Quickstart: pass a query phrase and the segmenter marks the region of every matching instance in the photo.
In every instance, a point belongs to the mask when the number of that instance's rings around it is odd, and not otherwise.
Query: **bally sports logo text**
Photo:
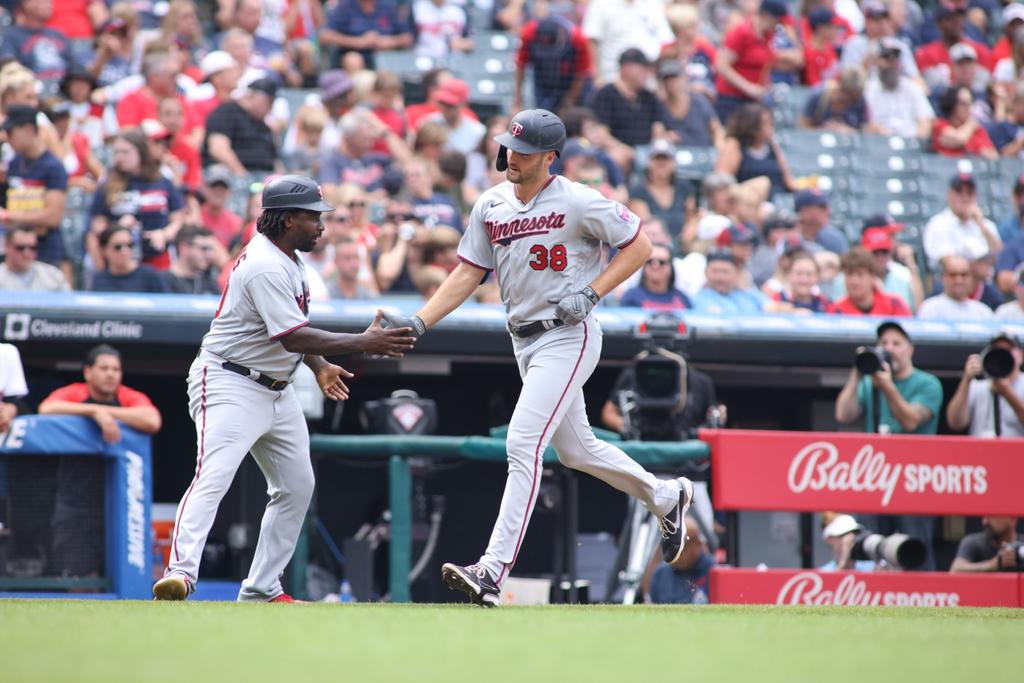
[[[955,607],[961,603],[960,595],[955,592],[880,590],[870,590],[868,582],[847,574],[830,589],[826,588],[826,582],[822,575],[815,572],[801,572],[786,581],[779,591],[775,603],[781,605],[882,606]],[[829,574],[829,583],[835,580],[836,574]]]
[[[827,441],[817,441],[807,445],[794,456],[789,466],[787,481],[790,491],[795,494],[813,491],[878,493],[881,497],[881,506],[888,506],[898,486],[910,494],[982,495],[988,490],[987,467],[977,465],[917,464],[889,463],[883,451],[876,451],[871,444],[864,444],[851,459],[842,458],[834,444]]]
[[[506,247],[513,241],[527,237],[548,234],[551,230],[565,228],[565,213],[552,212],[543,216],[526,217],[500,223],[492,221],[486,221],[485,226],[492,244],[500,244]]]

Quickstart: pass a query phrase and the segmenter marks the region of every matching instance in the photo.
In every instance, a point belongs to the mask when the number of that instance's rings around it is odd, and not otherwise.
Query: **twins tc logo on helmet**
[[[523,126],[517,122],[513,122],[510,127],[509,131],[512,136],[516,137],[520,136],[523,131]]]

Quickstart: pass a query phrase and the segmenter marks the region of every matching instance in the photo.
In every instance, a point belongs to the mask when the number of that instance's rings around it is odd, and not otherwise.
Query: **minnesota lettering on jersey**
[[[485,227],[489,235],[491,243],[507,246],[513,241],[527,237],[548,234],[551,230],[565,228],[565,214],[552,211],[548,215],[527,217],[512,220],[508,222],[499,223],[494,221],[485,221]]]

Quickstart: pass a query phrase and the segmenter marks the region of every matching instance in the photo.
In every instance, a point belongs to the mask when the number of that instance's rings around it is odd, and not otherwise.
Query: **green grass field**
[[[229,603],[173,603],[0,600],[0,682],[134,681],[203,682],[378,681],[443,682],[550,681],[641,683],[660,681],[794,682],[947,681],[1023,680],[1020,653],[1024,643],[1024,612],[1015,610],[749,607],[737,606],[677,607],[529,607],[482,610],[465,606],[335,605],[244,605]]]

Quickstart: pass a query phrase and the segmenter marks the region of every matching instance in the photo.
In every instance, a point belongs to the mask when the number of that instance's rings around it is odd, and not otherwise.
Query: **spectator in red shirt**
[[[1011,2],[1002,9],[1003,34],[992,48],[992,60],[994,64],[1001,60],[1012,56],[1014,38],[1018,30],[1024,27],[1024,3],[1018,2]]]
[[[806,45],[812,38],[814,26],[810,19],[811,13],[819,9],[826,9],[833,13],[830,22],[837,28],[833,40],[833,44],[836,49],[840,49],[847,39],[856,34],[848,20],[836,12],[834,0],[808,0],[802,4],[801,15],[796,27],[799,33],[801,43]],[[791,22],[787,20],[787,24]]]
[[[942,118],[937,119],[932,131],[932,143],[935,151],[946,156],[978,155],[995,161],[999,155],[985,129],[971,111],[974,101],[974,97],[969,88],[961,86],[948,89],[940,98],[940,113]]]
[[[838,58],[834,44],[839,30],[834,22],[835,16],[834,12],[825,6],[819,6],[810,11],[806,18],[810,27],[811,32],[804,46],[804,72],[803,76],[804,84],[810,86],[815,86],[837,74]]]
[[[107,4],[104,0],[59,0],[59,11],[55,12],[46,23],[47,27],[58,31],[70,39],[75,40],[92,39],[95,34],[95,30],[105,22],[109,16]]]
[[[754,17],[740,21],[724,35],[722,47],[717,54],[715,68],[717,72],[716,87],[719,94],[716,104],[720,120],[727,121],[732,112],[741,104],[748,101],[763,101],[767,95],[771,71],[776,61],[776,54],[772,44],[776,29],[781,19],[789,14],[785,0],[762,0],[758,13]]]
[[[232,93],[238,85],[242,69],[230,54],[222,50],[211,51],[200,61],[200,70],[204,81],[207,85],[201,87],[202,97],[196,99],[191,102],[194,113],[203,126],[210,113],[220,105],[232,99]]]
[[[234,174],[225,165],[215,164],[206,169],[204,176],[203,200],[200,211],[202,225],[211,230],[214,236],[225,249],[229,248],[242,231],[242,219],[228,208]]]
[[[183,132],[185,114],[181,102],[178,98],[161,98],[158,107],[157,121],[166,129],[170,138],[168,151],[172,158],[164,160],[175,168],[175,176],[181,179],[180,185],[190,190],[197,189],[201,181],[201,165],[199,151],[188,139]]]
[[[369,96],[369,102],[374,115],[397,135],[404,139],[407,132],[406,120],[402,108],[402,83],[398,75],[393,72],[381,70],[377,72],[375,80]],[[377,140],[372,151],[385,154],[391,154],[386,140]]]
[[[915,52],[915,58],[926,83],[931,87],[950,83],[953,65],[949,49],[961,41],[974,48],[980,65],[991,72],[993,66],[991,54],[988,47],[964,36],[965,11],[955,7],[939,4],[936,10],[937,25],[941,33],[941,38],[918,48]]]
[[[160,430],[162,422],[160,413],[146,395],[122,384],[123,374],[120,352],[109,345],[102,344],[91,349],[86,357],[83,369],[84,382],[70,384],[51,393],[39,406],[39,413],[43,415],[77,415],[93,419],[100,429],[104,440],[110,444],[120,441],[121,436],[119,423],[147,434],[155,434]]]
[[[438,68],[425,72],[421,80],[421,85],[425,94],[425,99],[424,103],[412,104],[406,107],[405,114],[408,125],[411,130],[417,130],[421,123],[432,115],[440,112],[440,104],[438,99],[446,82],[455,78],[445,69]],[[475,119],[479,117],[468,107],[463,107],[460,114]]]
[[[512,112],[523,109],[523,84],[528,65],[533,68],[535,106],[557,112],[561,111],[580,102],[589,86],[592,71],[591,54],[587,38],[580,27],[559,16],[548,16],[538,20],[533,20],[524,25],[520,37],[520,46],[516,55],[516,70],[513,95]]]
[[[908,317],[912,314],[907,304],[902,298],[882,291],[879,280],[882,274],[878,272],[877,263],[871,253],[861,246],[854,246],[841,257],[841,265],[846,287],[847,296],[833,303],[830,309],[831,313],[851,315],[893,316]]]
[[[158,101],[166,97],[176,97],[181,102],[184,115],[182,133],[187,136],[192,134],[193,129],[202,127],[191,106],[178,91],[176,85],[177,69],[175,64],[176,60],[170,53],[154,52],[145,58],[143,64],[143,74],[146,82],[141,88],[121,99],[116,108],[117,120],[120,128],[138,127],[144,119],[156,119],[158,114]]]

